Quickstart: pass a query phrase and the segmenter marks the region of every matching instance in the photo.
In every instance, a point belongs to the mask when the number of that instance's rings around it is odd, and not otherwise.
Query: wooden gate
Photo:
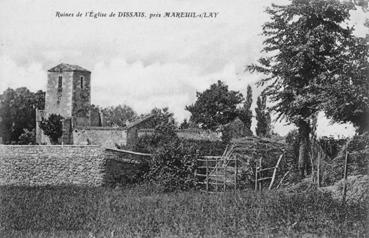
[[[198,160],[200,164],[196,173],[196,176],[199,177],[200,182],[197,183],[203,186],[204,191],[211,192],[211,191],[216,192],[225,191],[231,189],[237,190],[237,182],[239,163],[237,157],[233,155],[233,146],[227,146],[222,156],[204,156]]]
[[[261,190],[263,185],[270,189],[275,187],[279,187],[280,184],[288,174],[288,170],[283,176],[277,176],[280,178],[280,183],[276,186],[276,181],[278,169],[281,161],[285,155],[285,146],[280,143],[272,141],[268,139],[255,137],[248,137],[227,146],[222,156],[205,156],[198,160],[201,163],[195,175],[201,180],[197,183],[206,191],[210,191],[219,192],[233,189],[235,190],[245,185],[244,182],[239,179],[244,175],[246,170],[254,174],[246,180],[251,182],[251,188],[254,184],[254,190]],[[269,164],[273,161],[276,161],[274,166],[263,168],[263,164]],[[251,164],[249,161],[255,161]],[[262,160],[267,159],[266,162]]]

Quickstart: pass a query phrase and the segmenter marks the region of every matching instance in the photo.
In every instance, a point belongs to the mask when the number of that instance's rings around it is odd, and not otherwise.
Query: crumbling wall
[[[103,147],[114,148],[116,144],[125,146],[127,143],[127,133],[124,128],[104,127],[88,127],[84,128],[75,128],[73,131],[73,143],[76,145],[98,145]]]

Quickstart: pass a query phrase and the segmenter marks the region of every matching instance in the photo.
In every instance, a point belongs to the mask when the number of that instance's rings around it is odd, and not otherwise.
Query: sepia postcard
[[[368,0],[138,0],[1,0],[0,5],[0,237],[368,237],[369,169],[369,13]]]

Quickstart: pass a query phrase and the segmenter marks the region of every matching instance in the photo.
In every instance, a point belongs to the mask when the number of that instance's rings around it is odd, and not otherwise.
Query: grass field
[[[207,194],[195,191],[164,194],[155,192],[150,186],[144,185],[131,188],[118,189],[100,188],[65,187],[0,187],[0,237],[269,237],[292,237],[313,234],[322,237],[363,237],[368,236],[367,204],[357,204],[344,207],[325,194],[314,192],[287,195],[280,192],[268,192],[256,193],[252,191],[234,192],[222,194]]]

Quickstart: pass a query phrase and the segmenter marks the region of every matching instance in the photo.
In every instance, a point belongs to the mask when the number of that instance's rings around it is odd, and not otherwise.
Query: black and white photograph
[[[0,238],[57,238],[170,237],[176,238],[209,237],[299,237],[304,238],[369,237],[369,0],[91,0],[0,0]]]

